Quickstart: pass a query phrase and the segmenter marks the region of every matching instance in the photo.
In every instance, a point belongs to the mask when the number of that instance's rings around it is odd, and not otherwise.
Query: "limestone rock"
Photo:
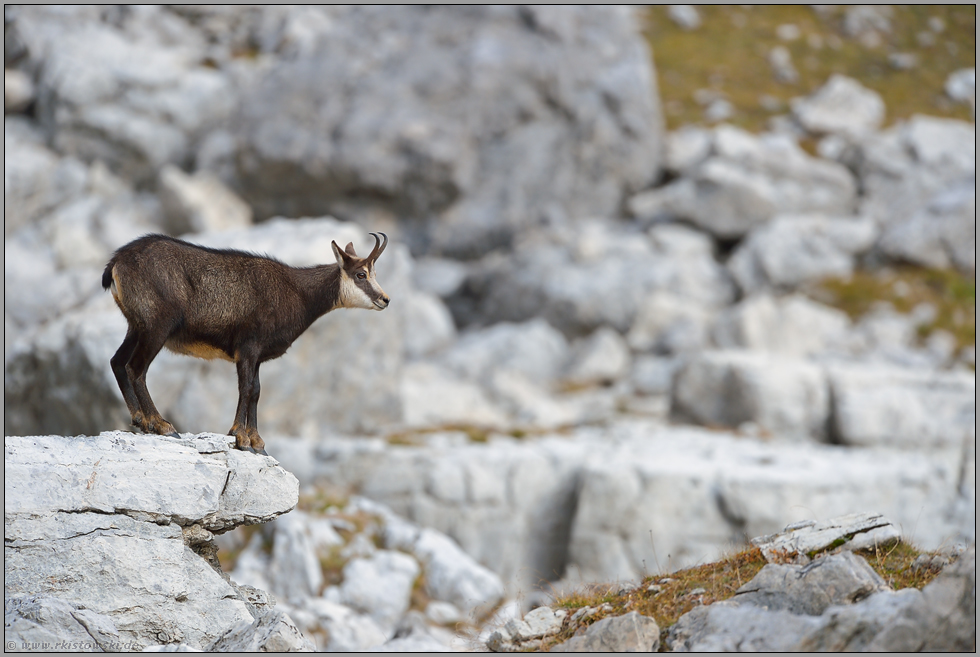
[[[799,357],[808,356],[841,348],[849,342],[851,323],[846,314],[841,311],[818,303],[798,294],[780,297],[762,293],[747,298],[721,313],[712,327],[712,337],[715,345],[724,349],[738,348],[776,353]]]
[[[932,267],[947,267],[953,265],[964,270],[975,269],[975,209],[975,176],[976,144],[975,127],[966,122],[915,115],[909,120],[870,137],[859,145],[854,164],[865,191],[861,213],[870,215],[884,228],[880,249],[886,256]]]
[[[110,514],[130,513],[182,525],[201,524],[206,530],[219,531],[236,525],[265,522],[292,509],[298,499],[298,482],[291,474],[280,468],[275,460],[231,449],[228,436],[203,436],[177,440],[159,436],[135,435],[123,432],[107,432],[95,437],[79,436],[71,438],[57,436],[5,437],[5,459],[7,475],[5,486],[5,509],[8,514],[91,512]],[[134,469],[142,474],[137,481],[129,477]],[[183,486],[175,487],[174,481],[181,481]]]
[[[604,328],[598,330],[583,343],[564,376],[565,380],[575,385],[591,385],[609,383],[619,380],[628,373],[630,364],[629,350],[621,335],[613,329]]]
[[[657,652],[660,644],[660,629],[653,619],[633,612],[624,615],[605,618],[588,627],[584,633],[576,636],[563,643],[551,648],[551,652]]]
[[[266,614],[250,623],[244,622],[230,629],[207,648],[209,652],[315,652],[315,647],[299,630],[289,616],[280,611],[274,611]]]
[[[808,131],[818,134],[842,134],[846,136],[855,137],[878,130],[885,118],[885,105],[879,94],[866,88],[854,79],[838,74],[833,74],[826,84],[809,97],[794,100],[792,104],[793,114],[797,121]]]
[[[975,377],[964,373],[924,371],[893,367],[876,367],[838,366],[830,369],[829,379],[834,401],[834,413],[831,419],[831,432],[842,444],[867,446],[878,445],[904,449],[924,450],[940,448],[957,448],[974,440],[976,404]]]
[[[864,599],[877,592],[890,590],[884,580],[862,559],[847,550],[838,554],[823,556],[804,566],[769,563],[753,579],[739,588],[732,600],[739,604],[750,604],[765,608],[771,611],[786,610],[799,615],[819,616],[831,605],[851,604]]]
[[[869,250],[874,245],[878,232],[873,222],[866,218],[836,218],[819,215],[779,215],[767,224],[756,228],[740,245],[728,263],[729,269],[745,295],[765,288],[794,289],[805,283],[831,277],[848,277],[854,270],[856,257]]]
[[[57,151],[74,155],[86,161],[103,160],[116,172],[134,181],[150,181],[164,164],[182,162],[191,155],[191,144],[213,125],[226,119],[235,102],[234,88],[226,73],[201,65],[203,44],[185,21],[166,9],[154,7],[123,9],[106,19],[94,8],[61,9],[32,6],[18,12],[18,27],[38,68],[38,114]]]
[[[61,646],[64,650],[113,652],[140,647],[136,643],[124,646],[120,640],[118,631],[110,618],[66,601],[51,597],[27,597],[5,600],[4,619],[5,650],[9,652],[31,651],[31,646]]]
[[[339,589],[339,600],[344,604],[372,618],[387,635],[391,634],[398,622],[408,610],[412,589],[421,571],[415,559],[403,553],[391,550],[380,550],[366,558],[356,558],[349,561],[343,569],[344,580]]]
[[[688,221],[722,239],[740,238],[776,215],[818,213],[829,215],[849,215],[855,210],[857,185],[848,171],[839,164],[810,157],[792,139],[773,133],[755,136],[729,125],[722,125],[714,130],[711,154],[684,176],[644,196],[642,204],[637,200],[633,204],[633,213],[641,219],[662,219],[670,217]]]
[[[896,540],[899,535],[896,528],[880,514],[870,513],[862,513],[849,515],[819,522],[811,520],[803,521],[787,526],[784,531],[776,534],[753,538],[752,543],[761,549],[763,554],[770,563],[780,563],[787,559],[800,558],[805,562],[807,555],[829,549],[839,545],[848,545],[850,549],[855,549],[851,541],[860,540],[863,535],[872,534],[884,544]]]
[[[168,219],[168,229],[171,234],[195,233],[242,228],[251,224],[252,216],[251,208],[212,174],[202,171],[189,176],[173,165],[167,165],[160,173],[159,194]]]
[[[302,21],[314,46],[273,62],[247,90],[231,125],[238,148],[235,174],[238,188],[262,216],[333,213],[372,222],[406,216],[417,221],[402,237],[414,239],[413,250],[477,256],[504,244],[542,216],[607,215],[617,208],[623,194],[651,183],[660,167],[662,121],[648,49],[631,10],[610,7],[490,8],[475,11],[353,8],[310,11]],[[342,96],[326,90],[348,89]]]
[[[489,258],[473,268],[463,288],[449,303],[457,322],[482,324],[503,321],[524,321],[540,317],[569,337],[586,335],[604,325],[626,334],[647,297],[652,292],[669,293],[705,307],[714,308],[730,303],[734,296],[732,284],[726,271],[713,259],[710,238],[698,231],[675,227],[657,227],[647,236],[614,226],[600,224],[581,228],[571,236],[538,241],[519,246],[508,261]]]
[[[494,652],[516,652],[528,647],[535,641],[558,633],[561,629],[563,620],[566,614],[564,610],[556,612],[546,606],[537,608],[525,615],[523,619],[511,619],[499,630],[494,631],[490,636],[487,642],[487,647]]]
[[[777,357],[771,354],[734,350],[704,352],[691,358],[678,371],[674,378],[671,401],[672,415],[702,424],[736,428],[747,422],[755,423],[768,434],[776,438],[821,440],[825,435],[830,402],[825,376],[820,367],[805,361]]]

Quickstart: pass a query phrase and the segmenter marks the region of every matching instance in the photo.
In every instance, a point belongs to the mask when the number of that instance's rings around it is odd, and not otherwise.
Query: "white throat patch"
[[[345,270],[341,269],[340,284],[339,294],[341,307],[351,308],[376,309],[375,305],[365,292],[352,280]]]

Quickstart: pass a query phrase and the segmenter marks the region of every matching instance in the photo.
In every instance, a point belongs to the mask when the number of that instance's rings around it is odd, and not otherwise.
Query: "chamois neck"
[[[329,264],[296,270],[300,288],[304,291],[312,321],[338,306],[340,295],[340,270],[337,264]]]

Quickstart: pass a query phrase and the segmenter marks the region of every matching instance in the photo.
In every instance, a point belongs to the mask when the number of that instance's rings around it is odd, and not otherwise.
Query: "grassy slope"
[[[570,616],[581,607],[594,607],[597,611],[588,618],[574,624],[568,623],[559,634],[551,638],[543,648],[547,649],[570,638],[585,627],[605,617],[616,616],[635,611],[656,620],[661,631],[661,652],[666,650],[665,640],[668,630],[683,615],[696,607],[731,598],[737,589],[752,579],[766,563],[760,551],[755,547],[715,562],[665,575],[646,577],[638,588],[622,591],[594,586],[577,593],[560,598],[551,607],[567,609]],[[858,552],[885,581],[895,590],[911,587],[921,588],[933,580],[940,571],[932,569],[911,569],[911,563],[922,553],[907,543],[899,543],[893,546],[876,550]]]
[[[890,32],[875,49],[867,47],[846,36],[843,27],[844,7],[836,7],[821,15],[808,6],[775,5],[771,6],[698,6],[703,23],[697,30],[685,31],[668,19],[666,6],[652,7],[646,10],[646,35],[653,49],[668,126],[672,130],[686,124],[704,123],[702,107],[693,99],[696,89],[721,91],[737,110],[729,122],[759,132],[772,115],[787,113],[790,98],[808,95],[823,85],[834,72],[851,76],[882,95],[887,109],[886,125],[917,113],[971,120],[970,107],[950,101],[942,91],[949,73],[975,65],[976,5],[942,5],[894,6]],[[800,79],[795,84],[776,83],[766,56],[778,44],[788,48]],[[892,53],[913,53],[919,61],[911,70],[897,70],[888,61]],[[800,38],[785,42],[776,35],[778,25],[795,24],[801,33]],[[758,100],[765,94],[783,102],[781,108],[766,110]],[[939,18],[945,27],[939,33],[929,26],[929,18]],[[931,34],[933,45],[921,45],[922,33]]]

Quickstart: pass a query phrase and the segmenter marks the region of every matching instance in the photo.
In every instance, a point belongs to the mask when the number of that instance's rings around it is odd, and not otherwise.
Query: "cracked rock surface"
[[[178,642],[204,649],[233,626],[255,621],[242,594],[207,561],[213,531],[219,533],[240,525],[268,521],[292,509],[298,501],[298,481],[272,458],[232,451],[226,437],[207,434],[174,439],[109,431],[98,436],[51,436],[5,437],[5,627],[16,628],[18,637],[29,642],[44,634],[65,635],[58,627],[68,627],[73,637],[85,630],[95,644],[109,643],[131,649]],[[88,615],[98,620],[97,636],[92,633]]]

